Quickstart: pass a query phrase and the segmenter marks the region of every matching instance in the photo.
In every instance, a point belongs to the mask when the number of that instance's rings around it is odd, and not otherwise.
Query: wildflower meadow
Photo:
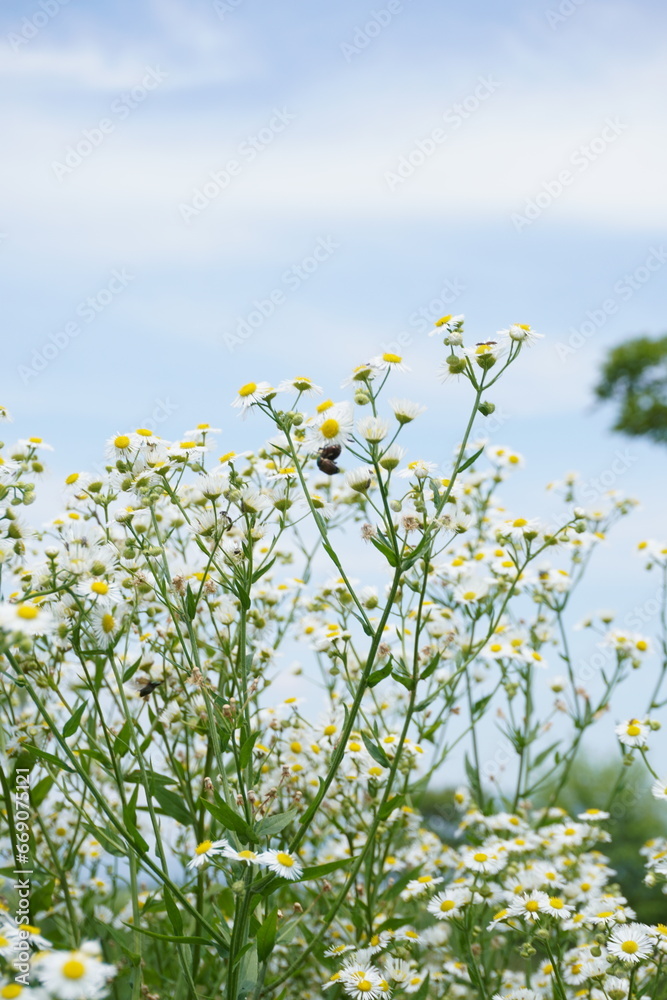
[[[112,435],[94,472],[72,470],[56,517],[37,525],[29,518],[50,446],[38,436],[23,437],[0,451],[0,1000],[402,1000],[663,1000],[667,993],[667,840],[659,830],[642,849],[645,883],[664,904],[665,923],[645,924],[630,905],[607,854],[609,816],[619,798],[637,812],[653,796],[667,804],[667,769],[652,747],[665,705],[667,545],[637,536],[637,556],[655,576],[661,605],[653,635],[617,628],[612,614],[592,612],[584,623],[607,652],[603,666],[582,680],[573,657],[571,600],[592,559],[636,501],[612,491],[592,504],[582,502],[574,475],[550,485],[562,500],[560,517],[545,519],[540,510],[506,509],[499,491],[524,461],[511,447],[484,441],[484,422],[493,415],[493,388],[507,368],[543,346],[530,326],[517,323],[479,343],[466,336],[462,315],[438,320],[430,345],[445,397],[453,379],[464,384],[470,403],[456,422],[401,395],[402,356],[387,352],[353,368],[342,386],[319,387],[305,375],[229,388],[225,420],[248,419],[258,437],[254,450],[220,454],[215,428],[203,422],[173,442],[144,427]],[[561,798],[593,731],[607,734],[619,745],[606,804],[568,815]],[[458,816],[449,831],[430,823],[419,809],[423,798],[449,787]],[[428,420],[440,426],[440,455],[419,451],[419,427]],[[489,733],[506,747],[502,769],[488,768]],[[614,694],[638,670],[646,686],[626,685],[620,704]],[[13,430],[7,410],[0,410],[4,438]]]

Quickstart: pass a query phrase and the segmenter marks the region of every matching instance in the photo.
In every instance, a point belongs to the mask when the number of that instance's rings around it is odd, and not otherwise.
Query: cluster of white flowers
[[[660,685],[648,705],[628,705],[636,717],[612,722],[607,711],[615,690],[637,669],[649,670],[662,645],[634,629],[617,628],[611,611],[588,617],[582,625],[597,634],[604,670],[581,673],[565,642],[571,598],[592,553],[634,502],[613,492],[590,507],[578,503],[575,477],[565,478],[563,518],[549,522],[505,508],[496,490],[524,461],[514,449],[467,432],[446,468],[406,449],[399,437],[425,410],[418,402],[381,393],[406,368],[400,356],[387,352],[355,368],[345,383],[353,398],[327,399],[308,377],[245,384],[231,404],[243,414],[263,413],[273,434],[257,451],[218,453],[215,428],[203,423],[171,442],[146,427],[115,434],[107,442],[104,468],[68,475],[61,515],[37,530],[21,511],[32,504],[48,445],[36,436],[0,449],[0,735],[3,825],[0,840],[6,874],[29,855],[33,881],[29,924],[14,917],[19,901],[11,877],[1,888],[0,999],[167,996],[240,996],[377,997],[628,1000],[655,995],[667,949],[667,927],[639,923],[598,845],[607,842],[607,810],[590,809],[571,819],[558,805],[584,735],[597,722],[620,739],[619,790],[635,756],[648,765]],[[465,347],[463,316],[436,324],[448,350],[442,373],[469,380],[480,421],[494,410],[485,394],[537,333],[518,323],[485,342]],[[464,760],[469,785],[454,794],[462,815],[444,831],[419,813],[422,791]],[[667,889],[667,844],[659,838],[646,846],[647,884]],[[29,773],[32,798],[18,809],[11,792],[14,773]],[[639,549],[650,565],[667,573],[666,547],[647,541]],[[27,973],[16,962],[14,943],[27,935]],[[504,749],[485,750],[492,716]],[[653,771],[655,799],[667,800],[667,784]]]

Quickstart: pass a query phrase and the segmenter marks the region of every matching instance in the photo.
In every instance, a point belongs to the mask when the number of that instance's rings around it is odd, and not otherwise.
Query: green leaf
[[[30,792],[30,801],[33,808],[36,809],[43,802],[54,783],[54,779],[47,775],[38,782]]]
[[[126,669],[123,675],[123,682],[125,683],[131,679],[140,667],[143,657],[139,656],[137,660],[130,666]]]
[[[341,868],[351,865],[357,859],[353,858],[347,858],[316,866],[312,866],[304,869],[302,875],[299,879],[289,881],[296,882],[301,882],[324,877],[333,872]]]
[[[216,946],[214,942],[204,938],[196,936],[161,934],[144,927],[127,923],[124,925],[131,929],[156,939],[183,944],[196,944],[208,946]]]
[[[41,760],[49,762],[63,770],[67,771],[74,774],[76,770],[67,763],[56,756],[30,744],[23,744],[22,748],[29,756],[33,756]]]
[[[387,756],[380,746],[371,741],[365,734],[362,734],[362,738],[368,752],[375,761],[381,766],[385,768],[390,768],[391,764]]]
[[[150,792],[152,796],[158,803],[163,813],[186,826],[191,826],[193,821],[192,817],[182,797],[158,783],[153,784],[149,777]]]
[[[173,898],[170,890],[165,885],[163,892],[165,906],[169,920],[176,934],[180,936],[183,934],[183,922],[181,913]]]
[[[255,833],[258,838],[266,838],[275,836],[291,823],[298,814],[298,810],[294,809],[290,809],[285,812],[267,817],[259,822],[255,828]]]
[[[409,691],[413,691],[414,683],[412,676],[403,672],[399,672],[396,668],[392,672],[392,677]]]
[[[130,736],[132,723],[128,718],[121,728],[114,741],[113,748],[114,755],[122,757],[130,751]]]
[[[390,566],[396,567],[397,563],[396,556],[392,549],[388,545],[384,544],[376,537],[371,537],[371,541],[375,548],[383,554]]]
[[[233,831],[246,842],[257,842],[257,837],[245,819],[231,809],[221,798],[217,797],[215,802],[212,803],[201,797],[200,801],[208,811],[225,829]]]
[[[483,446],[469,458],[458,468],[457,473],[458,474],[467,470],[482,454],[484,450],[484,446]]]
[[[274,556],[268,563],[261,566],[255,571],[252,577],[252,583],[255,583],[271,569],[275,562],[278,556]]]
[[[257,732],[253,733],[244,741],[239,753],[239,764],[242,770],[248,765],[251,759],[254,745],[260,734],[258,730]]]
[[[84,712],[87,706],[87,702],[82,702],[80,706],[75,711],[67,721],[64,726],[62,732],[63,737],[67,738],[73,735],[78,729]]]
[[[126,857],[128,853],[127,847],[91,823],[83,821],[82,825],[102,846],[107,852],[115,856],[122,857]]]
[[[379,812],[379,818],[384,821],[395,809],[400,807],[406,802],[406,796],[403,794],[399,794],[394,796],[385,802]]]
[[[257,947],[257,956],[260,963],[265,962],[269,957],[273,949],[275,944],[277,925],[277,908],[270,912],[262,924],[258,928],[256,937]]]
[[[392,663],[391,659],[386,665],[372,672],[369,676],[367,681],[367,685],[370,689],[375,686],[388,676],[392,670]]]
[[[185,599],[185,607],[186,617],[192,622],[196,616],[197,606],[197,600],[192,590],[190,583],[187,584]]]

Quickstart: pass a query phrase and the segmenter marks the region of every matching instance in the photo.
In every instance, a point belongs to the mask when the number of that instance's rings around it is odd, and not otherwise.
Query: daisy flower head
[[[284,851],[268,850],[259,855],[257,859],[257,863],[264,865],[276,874],[284,878],[292,880],[298,880],[303,873],[303,869],[297,857],[290,853]]]
[[[366,493],[371,486],[373,479],[373,470],[367,466],[363,466],[346,473],[345,479],[346,485],[356,492],[361,493]]]
[[[469,374],[468,367],[469,363],[467,357],[452,353],[447,356],[438,369],[438,377],[441,382],[445,382],[453,378],[457,379],[464,374],[467,378]]]
[[[531,922],[538,920],[541,914],[546,911],[549,906],[549,898],[545,892],[534,890],[530,892],[522,894],[516,899],[512,901],[508,909],[509,916],[520,916]]]
[[[119,608],[106,605],[99,605],[90,612],[90,629],[100,649],[112,646],[121,630],[122,614]]]
[[[278,385],[277,392],[294,391],[306,395],[318,395],[322,394],[322,388],[314,383],[311,379],[305,376],[297,376],[291,379],[284,380]]]
[[[255,852],[249,849],[245,849],[238,851],[229,845],[228,845],[223,848],[222,853],[228,859],[249,865],[252,864],[259,864],[259,855]]]
[[[403,372],[410,371],[409,367],[404,364],[402,356],[392,352],[384,352],[383,354],[376,356],[370,360],[369,364],[377,371],[381,371],[398,370]]]
[[[377,369],[369,362],[368,363],[356,366],[352,371],[351,375],[341,383],[341,387],[345,388],[351,385],[358,385],[361,383],[367,383],[371,381],[377,373]]]
[[[403,398],[393,398],[389,400],[389,404],[393,411],[395,417],[400,424],[405,424],[412,421],[425,412],[426,407],[422,405]]]
[[[509,328],[499,331],[497,335],[502,338],[506,338],[516,343],[525,343],[529,345],[539,339],[543,339],[544,335],[536,332],[529,324],[512,324]]]
[[[389,430],[389,425],[387,421],[374,416],[367,416],[358,421],[357,426],[358,433],[369,443],[379,443],[386,437]]]
[[[219,854],[224,854],[229,847],[228,842],[223,839],[214,841],[208,840],[203,841],[197,845],[195,852],[191,860],[187,864],[186,868],[192,870],[203,866],[213,857]]]
[[[653,949],[653,944],[645,926],[638,923],[632,923],[616,927],[611,933],[607,947],[610,955],[628,964],[635,964],[649,957]]]
[[[616,726],[615,732],[620,742],[626,746],[633,748],[645,748],[647,745],[647,737],[651,727],[645,722],[633,718]]]
[[[437,469],[437,464],[418,459],[409,463],[405,469],[398,473],[399,478],[411,479],[410,478],[425,479],[434,475]]]
[[[353,412],[351,404],[343,402],[325,410],[311,429],[311,435],[317,448],[330,447],[345,444],[353,429],[354,423]]]
[[[87,1000],[106,996],[108,984],[116,973],[114,966],[102,962],[97,955],[91,954],[89,949],[82,949],[72,951],[53,951],[38,958],[35,964],[35,970],[38,978],[49,994],[62,1000]]]
[[[446,336],[446,343],[460,345],[462,342],[462,334],[464,322],[464,314],[453,315],[448,314],[435,321],[433,329],[428,334],[429,337],[444,333]],[[453,335],[456,339],[452,340]]]
[[[4,629],[10,632],[28,636],[44,635],[52,630],[54,626],[54,620],[50,610],[42,605],[28,601],[18,603],[0,603],[0,629]]]
[[[501,870],[506,864],[509,859],[506,857],[503,858],[489,848],[482,848],[469,848],[464,851],[462,859],[463,866],[471,871],[486,874],[495,874]]]
[[[113,436],[107,440],[105,451],[106,457],[115,462],[120,460],[124,461],[130,459],[136,450],[136,447],[130,434],[126,433],[120,433]]]
[[[667,779],[662,780],[657,780],[652,786],[651,790],[653,797],[667,801]]]
[[[505,352],[505,347],[500,341],[491,341],[479,342],[468,348],[463,348],[463,353],[467,357],[479,367],[483,369],[489,369],[494,365]]]
[[[10,422],[14,421],[11,415],[5,406],[0,405],[0,421]]]
[[[239,388],[237,395],[230,405],[241,410],[244,415],[251,406],[273,395],[277,391],[266,382],[248,382]]]
[[[427,907],[427,911],[433,915],[439,920],[447,920],[458,916],[463,906],[470,901],[471,895],[469,890],[465,888],[459,888],[437,893],[430,901]]]

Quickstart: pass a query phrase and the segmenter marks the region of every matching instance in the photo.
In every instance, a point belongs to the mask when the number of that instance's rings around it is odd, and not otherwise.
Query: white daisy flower
[[[276,874],[284,878],[292,880],[298,880],[303,873],[303,869],[297,857],[287,852],[274,850],[268,850],[259,855],[257,859],[257,863],[264,865]]]
[[[226,840],[222,839],[216,841],[206,840],[198,844],[195,850],[195,854],[185,867],[190,870],[201,867],[206,864],[209,859],[219,854],[224,854],[229,845]]]
[[[612,931],[607,945],[609,954],[615,958],[627,963],[634,964],[649,957],[654,947],[644,924],[633,923],[617,927]]]

